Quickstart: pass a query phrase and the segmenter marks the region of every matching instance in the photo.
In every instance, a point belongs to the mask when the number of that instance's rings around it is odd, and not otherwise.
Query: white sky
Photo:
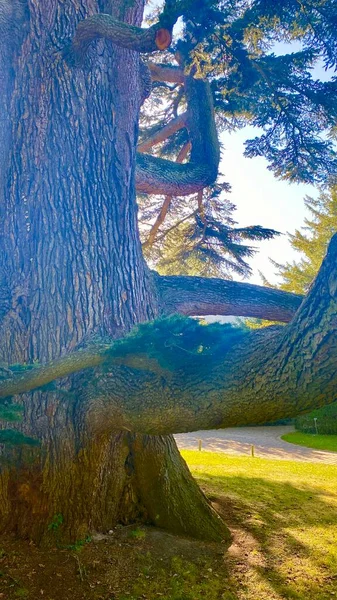
[[[274,275],[275,270],[268,257],[280,263],[296,260],[299,255],[292,249],[288,240],[287,231],[292,232],[302,226],[305,217],[304,196],[309,195],[315,197],[319,194],[313,186],[290,184],[284,181],[277,180],[271,172],[267,170],[267,161],[261,157],[251,159],[243,157],[244,141],[252,134],[252,128],[248,128],[232,134],[225,133],[220,137],[224,147],[220,168],[225,180],[231,184],[232,192],[227,196],[231,202],[236,205],[237,209],[233,216],[240,226],[259,225],[277,230],[284,234],[275,239],[251,244],[261,248],[259,252],[249,261],[254,273],[248,281],[252,283],[262,283],[257,271],[262,271],[269,281],[276,283],[277,279]]]

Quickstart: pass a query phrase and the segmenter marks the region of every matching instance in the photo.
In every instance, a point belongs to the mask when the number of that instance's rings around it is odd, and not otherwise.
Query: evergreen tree
[[[292,248],[300,254],[299,260],[284,264],[273,263],[277,269],[277,275],[282,278],[280,289],[300,294],[306,294],[319,270],[330,240],[332,236],[337,230],[337,188],[336,186],[325,192],[321,192],[320,196],[316,199],[306,197],[305,201],[305,205],[310,214],[310,217],[305,218],[303,228],[296,230],[294,234],[289,234],[289,238]]]

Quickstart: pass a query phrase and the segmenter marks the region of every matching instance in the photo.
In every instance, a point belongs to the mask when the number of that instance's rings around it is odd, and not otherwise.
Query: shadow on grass
[[[334,494],[306,486],[299,488],[290,483],[273,482],[265,479],[240,476],[202,476],[197,479],[227,524],[231,525],[234,531],[241,531],[241,551],[236,556],[236,562],[241,564],[241,572],[243,567],[265,582],[281,598],[300,600],[326,600],[337,596],[337,540],[333,538],[337,531],[337,505],[325,500]],[[257,560],[250,560],[250,556],[259,555]],[[234,562],[229,553],[228,560]]]

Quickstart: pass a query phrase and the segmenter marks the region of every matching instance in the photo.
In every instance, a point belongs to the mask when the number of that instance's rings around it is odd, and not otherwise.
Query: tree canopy
[[[182,23],[172,44],[162,57],[159,65],[150,60],[148,64],[154,81],[151,96],[144,105],[139,152],[155,151],[157,156],[182,161],[188,156],[190,140],[186,120],[188,113],[181,68],[211,81],[217,131],[232,131],[250,125],[256,127],[257,136],[246,141],[246,157],[264,156],[276,177],[295,182],[328,183],[336,174],[336,155],[334,145],[336,110],[334,99],[337,84],[334,72],[336,65],[335,44],[336,7],[334,2],[219,2],[193,2],[182,10]],[[214,183],[202,190],[188,202],[178,194],[140,197],[140,218],[145,253],[163,274],[203,274],[229,276],[232,270],[246,276],[250,270],[246,260],[254,254],[253,240],[266,239],[278,233],[258,226],[237,228],[233,216],[234,207],[228,199],[229,185],[221,174]],[[328,69],[329,81],[316,79],[312,71],[317,63]],[[224,173],[226,180],[231,174]],[[226,150],[223,154],[225,164]]]

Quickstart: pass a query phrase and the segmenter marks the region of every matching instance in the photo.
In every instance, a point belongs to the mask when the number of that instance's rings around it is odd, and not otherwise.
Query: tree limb
[[[76,388],[81,398],[81,405],[92,432],[98,434],[124,429],[137,432],[157,435],[265,422],[295,415],[332,402],[336,399],[337,391],[336,357],[337,353],[337,234],[330,243],[328,254],[312,289],[301,305],[292,322],[284,327],[273,327],[252,331],[236,339],[220,352],[189,356],[181,346],[183,340],[176,334],[172,353],[179,365],[174,371],[160,366],[148,352],[146,344],[138,354],[114,355],[102,350],[92,356],[92,363],[85,352],[86,367],[105,363],[104,369],[96,371],[96,376],[85,380],[86,385],[81,389],[77,380]],[[58,376],[62,376],[62,360],[69,370],[70,356],[58,361]],[[8,382],[0,383],[0,395],[8,394]],[[81,353],[74,353],[76,368],[80,367]],[[49,365],[43,368],[45,382],[47,373]],[[18,391],[12,381],[11,392]],[[20,392],[25,388],[20,378]],[[51,379],[55,378],[55,372],[51,372]],[[190,359],[185,363],[184,355]]]
[[[178,195],[183,196],[193,194],[213,183],[217,177],[220,158],[220,150],[214,116],[212,93],[208,82],[189,75],[184,77],[184,87],[188,108],[186,122],[192,148],[190,163],[180,164],[138,152],[136,166],[136,187],[139,192],[150,194]],[[171,42],[171,30],[177,18],[191,4],[188,0],[172,4],[168,2],[158,22],[147,30],[115,20],[112,16],[104,14],[95,14],[79,23],[71,47],[67,52],[69,61],[81,62],[91,42],[98,37],[104,37],[119,46],[141,52],[148,52],[167,48]],[[175,122],[181,125],[179,116]],[[163,28],[164,23],[168,29]]]
[[[195,79],[188,75],[185,79],[185,89],[188,108],[188,113],[186,125],[189,132],[191,147],[191,157],[189,163],[179,164],[146,154],[137,154],[136,177],[136,185],[137,191],[150,194],[159,194],[183,196],[193,194],[213,183],[217,176],[220,157],[220,150],[214,118],[212,93],[208,82],[200,79]]]
[[[88,350],[75,352],[55,360],[43,366],[36,366],[23,374],[12,378],[6,379],[0,382],[0,398],[6,398],[17,394],[21,394],[44,386],[55,380],[83,370],[84,369],[96,367],[104,363],[105,357],[105,348],[96,346]]]
[[[246,314],[246,316],[256,316],[256,312],[262,317],[275,319],[276,315],[289,319],[292,312],[294,313],[302,298],[297,295],[252,285],[215,279],[210,279],[195,277],[163,277],[156,274],[156,282],[162,313],[167,314],[179,312],[184,315],[207,314]],[[116,353],[112,356],[111,350],[113,346],[96,344],[89,348],[73,353],[51,362],[44,366],[37,366],[21,375],[0,382],[0,398],[4,398],[42,387],[55,380],[89,368],[97,367],[112,362],[117,364],[167,375],[166,369],[158,368],[158,364],[146,355],[145,349],[137,353],[133,352],[126,356]],[[216,312],[212,313],[213,308]]]
[[[176,83],[183,84],[185,78],[183,70],[179,67],[177,67],[170,65],[153,63],[152,61],[148,61],[147,65],[151,73],[152,81],[158,81],[172,83]]]
[[[261,286],[215,278],[208,278],[189,276],[157,276],[156,283],[161,304],[162,314],[170,314],[177,313],[189,316],[216,315],[227,315],[251,317],[283,322],[290,322],[304,298],[299,295]]]
[[[285,327],[273,327],[252,331],[241,338],[224,352],[209,359],[190,361],[188,369],[177,370],[169,376],[147,371],[126,371],[113,368],[105,375],[100,372],[93,386],[97,396],[87,389],[88,412],[87,417],[94,431],[108,431],[122,427],[139,432],[153,434],[163,434],[261,423],[293,416],[333,402],[337,395],[337,375],[335,366],[337,353],[337,234],[330,243],[328,253],[313,287],[301,305],[293,321]]]
[[[152,52],[168,48],[172,41],[172,37],[171,33],[173,24],[168,29],[164,28],[159,22],[150,27],[145,29],[116,20],[111,15],[99,13],[85,19],[78,24],[75,35],[72,42],[71,52],[74,58],[78,61],[82,61],[91,42],[98,38],[104,38],[112,42],[121,47],[144,53],[148,52]]]
[[[337,351],[337,234],[330,243],[328,253],[309,295],[305,298],[292,321],[284,327],[274,327],[251,331],[236,338],[229,332],[229,342],[215,352],[195,353],[183,348],[183,339],[180,334],[173,333],[174,344],[166,347],[159,343],[166,353],[169,349],[178,366],[172,369],[160,364],[147,343],[138,349],[131,338],[114,342],[110,348],[103,347],[76,353],[47,365],[14,380],[5,381],[0,384],[0,397],[19,393],[83,368],[105,365],[87,380],[83,389],[76,383],[82,406],[93,432],[102,433],[124,428],[140,433],[163,434],[263,422],[295,415],[334,401],[337,394],[337,376],[335,367]],[[122,352],[126,343],[126,352]]]
[[[81,61],[88,47],[93,40],[99,38],[105,38],[122,47],[140,52],[153,52],[166,49],[171,45],[173,27],[179,17],[183,15],[193,4],[193,0],[166,0],[162,11],[158,17],[158,22],[148,28],[143,28],[131,25],[114,19],[111,15],[99,13],[88,17],[79,23],[72,44],[71,53],[75,59]]]

